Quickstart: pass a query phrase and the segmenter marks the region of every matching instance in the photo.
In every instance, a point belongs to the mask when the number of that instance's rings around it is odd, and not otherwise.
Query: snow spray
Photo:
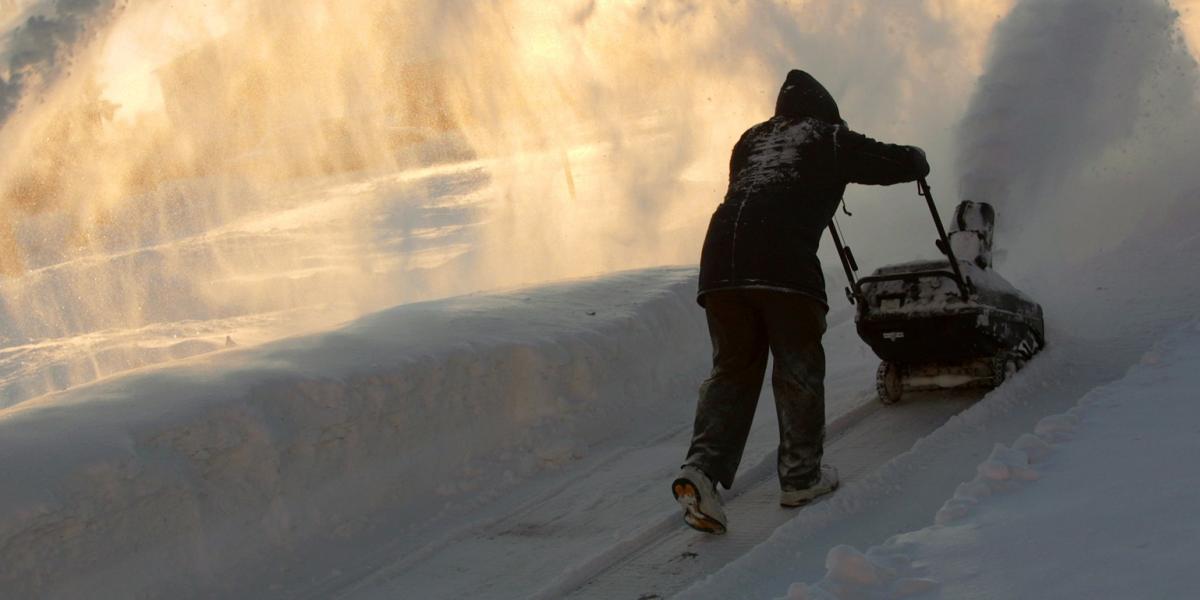
[[[1090,255],[1098,237],[1108,244],[1128,233],[1123,227],[1178,199],[1171,196],[1195,179],[1183,169],[1170,178],[1163,170],[1182,167],[1172,144],[1182,130],[1196,140],[1196,67],[1178,27],[1178,15],[1165,1],[1096,2],[1085,0],[1022,1],[995,30],[992,53],[958,133],[958,170],[962,197],[992,203],[1000,210],[998,235],[1004,238],[1049,222],[1060,230],[1056,241],[1073,254]],[[1137,183],[1104,191],[1112,179]],[[1015,238],[1005,245],[1020,248]]]
[[[729,150],[744,128],[769,116],[781,78],[792,67],[816,73],[836,95],[851,125],[880,137],[923,144],[935,161],[949,154],[949,130],[983,61],[987,33],[1012,0],[701,3],[689,2],[430,2],[422,0],[216,0],[211,2],[14,0],[0,8],[0,239],[0,348],[41,348],[46,339],[77,347],[81,337],[120,330],[133,344],[144,329],[169,324],[162,356],[193,352],[177,346],[185,322],[221,341],[230,331],[213,319],[249,318],[335,303],[346,309],[317,311],[327,323],[406,300],[667,263],[695,263],[708,215],[724,193]],[[414,172],[448,162],[461,172],[479,172],[472,189],[455,178],[455,201],[436,204],[445,184],[428,184],[429,212],[459,210],[457,261],[419,254],[420,238],[442,231],[404,218],[379,219],[372,206],[389,199],[376,182],[418,179]],[[141,364],[123,350],[50,377],[56,388]],[[380,232],[380,222],[411,235],[402,243]],[[905,234],[880,226],[880,246]],[[943,185],[950,169],[936,170],[933,184]],[[279,335],[298,331],[290,315],[286,326]]]
[[[1169,321],[1194,306],[1200,295],[1194,230],[1200,216],[1200,176],[1195,169],[1195,143],[1200,137],[1200,88],[1195,53],[1185,36],[1200,33],[1169,4],[1158,0],[1095,2],[1084,0],[1031,0],[1020,2],[996,28],[991,55],[958,132],[959,172],[962,198],[991,202],[997,209],[997,245],[1009,254],[998,267],[1045,305],[1048,325],[1090,338],[1114,336],[1133,327],[1149,341],[1161,330],[1150,321]]]

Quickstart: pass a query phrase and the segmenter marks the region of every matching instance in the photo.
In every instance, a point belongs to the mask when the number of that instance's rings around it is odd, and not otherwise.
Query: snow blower
[[[987,203],[964,201],[958,205],[949,236],[945,230],[925,179],[918,180],[918,194],[925,198],[938,233],[937,247],[945,260],[919,261],[881,267],[868,277],[857,278],[858,266],[850,248],[845,245],[836,222],[831,222],[830,231],[849,283],[845,293],[856,309],[856,326],[859,335],[883,361],[877,372],[876,387],[881,402],[894,405],[907,392],[964,387],[996,388],[1044,346],[1044,322],[1042,308],[990,269],[995,210]]]

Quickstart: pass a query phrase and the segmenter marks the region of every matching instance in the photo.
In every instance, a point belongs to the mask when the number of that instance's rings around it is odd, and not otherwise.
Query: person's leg
[[[706,297],[706,314],[713,347],[713,368],[710,377],[701,385],[692,441],[684,465],[698,468],[714,481],[730,489],[745,446],[763,381],[768,353],[768,342],[764,321],[743,290],[711,292]]]
[[[770,348],[774,361],[772,381],[779,424],[780,441],[777,467],[782,489],[804,489],[820,480],[825,430],[824,380],[825,372],[825,357],[821,339],[826,328],[825,307],[819,302],[802,294],[763,291],[760,302],[767,326]]]

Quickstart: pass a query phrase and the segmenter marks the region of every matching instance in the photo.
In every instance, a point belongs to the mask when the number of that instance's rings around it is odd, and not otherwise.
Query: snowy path
[[[828,549],[841,544],[863,545],[927,525],[960,483],[971,479],[979,463],[988,457],[996,443],[1008,443],[1024,432],[1032,429],[1043,416],[1065,410],[1094,387],[1117,378],[1140,354],[1141,346],[1066,339],[1063,333],[1055,332],[1059,342],[1050,347],[1013,378],[893,458],[868,477],[846,481],[834,500],[810,508],[803,518],[791,520],[772,532],[769,538],[741,556],[695,578],[692,585],[680,594],[680,598],[759,598],[783,595],[794,581],[815,581],[824,574]]]
[[[731,527],[728,536],[716,537],[699,534],[682,525],[673,510],[666,524],[667,535],[653,537],[648,544],[631,552],[618,562],[590,579],[567,597],[583,599],[596,598],[666,598],[737,558],[765,540],[781,525],[792,520],[804,520],[807,514],[804,510],[787,510],[778,506],[778,485],[774,475],[774,453],[762,458],[754,469],[744,475],[740,485],[726,501]],[[965,391],[931,396],[909,404],[883,408],[871,403],[830,424],[826,460],[838,467],[844,484],[855,482],[870,474],[889,459],[909,449],[916,440],[944,424],[946,420],[978,399],[979,393]]]
[[[544,496],[500,518],[460,532],[437,549],[414,558],[404,558],[341,592],[341,598],[393,598],[399,592],[429,599],[485,596],[491,598],[616,598],[665,597],[732,560],[766,539],[776,527],[804,512],[780,510],[777,503],[773,447],[775,440],[773,411],[765,404],[761,409],[736,489],[726,494],[733,527],[729,535],[718,538],[704,537],[683,526],[665,488],[690,434],[685,427],[643,447],[627,449],[557,486]],[[846,482],[862,478],[977,399],[978,392],[939,396],[881,411],[872,401],[851,410],[830,422],[829,460],[840,467]]]

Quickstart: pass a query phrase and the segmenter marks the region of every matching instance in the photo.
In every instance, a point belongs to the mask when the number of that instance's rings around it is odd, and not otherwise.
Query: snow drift
[[[694,269],[659,269],[543,288],[408,305],[363,318],[330,333],[281,341],[255,349],[224,352],[178,366],[141,372],[25,403],[0,415],[0,589],[13,596],[83,596],[99,588],[110,596],[195,594],[199,590],[218,591],[236,583],[229,567],[237,565],[241,574],[275,572],[297,553],[364,537],[383,523],[410,523],[430,518],[450,504],[482,502],[515,482],[585,455],[590,444],[666,419],[675,422],[694,405],[693,392],[705,369],[707,349],[701,312],[694,302]]]
[[[1193,397],[1200,360],[1200,323],[1191,323],[1168,334],[1119,380],[1091,391],[1068,412],[1047,417],[1009,445],[997,445],[971,481],[963,483],[937,513],[934,526],[897,536],[864,552],[844,545],[829,550],[826,577],[812,585],[794,584],[788,591],[787,600],[832,600],[840,598],[922,598],[935,589],[940,597],[1003,598],[1187,597],[1200,583],[1192,558],[1200,551],[1192,509],[1200,500],[1200,471],[1178,464],[1181,457],[1200,452],[1196,424],[1199,411]]]

